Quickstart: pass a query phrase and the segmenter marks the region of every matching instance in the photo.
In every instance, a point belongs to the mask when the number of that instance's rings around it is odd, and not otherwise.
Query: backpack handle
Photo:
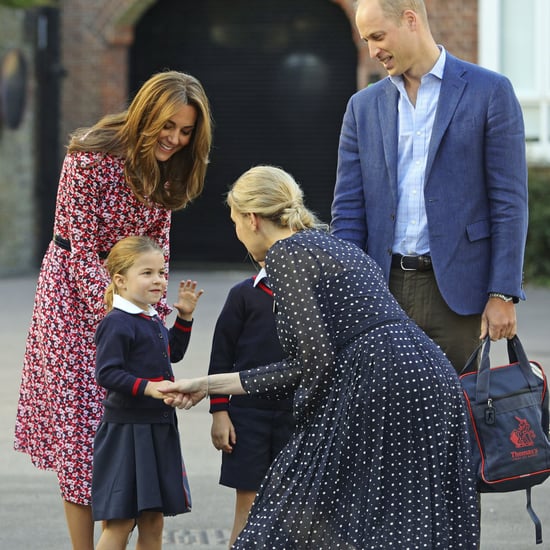
[[[476,386],[476,403],[484,402],[489,399],[490,369],[490,361],[489,357],[490,347],[490,338],[487,336],[472,353],[461,373],[476,372],[475,363],[481,349],[482,351],[481,359],[478,371]],[[537,380],[531,368],[529,361],[517,334],[515,336],[507,341],[508,356],[510,363],[518,363],[531,391],[535,391],[537,386]]]

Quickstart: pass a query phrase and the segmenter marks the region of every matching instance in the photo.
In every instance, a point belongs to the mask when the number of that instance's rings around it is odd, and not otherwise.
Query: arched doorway
[[[175,69],[191,73],[203,83],[211,102],[215,124],[214,144],[204,194],[187,209],[174,215],[172,234],[172,260],[174,264],[185,262],[241,262],[245,257],[244,249],[236,238],[223,200],[229,185],[245,170],[256,164],[275,164],[291,172],[304,188],[308,205],[328,223],[336,168],[337,147],[341,121],[347,100],[356,89],[357,53],[348,18],[341,8],[329,0],[267,0],[260,3],[255,0],[205,0],[199,1],[159,0],[142,16],[135,29],[135,40],[130,52],[130,89],[135,91],[152,73],[164,69]]]

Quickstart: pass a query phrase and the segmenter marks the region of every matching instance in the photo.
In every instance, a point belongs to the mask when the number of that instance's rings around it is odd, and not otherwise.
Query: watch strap
[[[490,292],[489,295],[490,298],[497,298],[501,299],[505,302],[511,302],[515,299],[513,298],[515,297],[501,293],[495,292]]]

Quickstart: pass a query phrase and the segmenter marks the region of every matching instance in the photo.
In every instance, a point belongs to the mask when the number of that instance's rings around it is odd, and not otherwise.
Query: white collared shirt
[[[253,284],[254,287],[263,279],[267,278],[267,274],[265,270],[266,269],[262,267],[261,269],[256,276],[256,277]]]
[[[146,311],[137,306],[133,303],[128,300],[117,294],[114,294],[113,299],[113,307],[131,314],[144,314],[152,317],[158,315],[157,311],[150,305],[148,305],[148,310]]]

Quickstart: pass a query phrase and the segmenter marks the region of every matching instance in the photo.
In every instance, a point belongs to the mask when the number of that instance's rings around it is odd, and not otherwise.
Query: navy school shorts
[[[257,491],[269,467],[277,455],[289,440],[295,425],[291,411],[285,410],[271,410],[233,406],[229,405],[229,414],[236,432],[237,443],[230,454],[223,452],[220,480],[221,485],[245,491]]]

